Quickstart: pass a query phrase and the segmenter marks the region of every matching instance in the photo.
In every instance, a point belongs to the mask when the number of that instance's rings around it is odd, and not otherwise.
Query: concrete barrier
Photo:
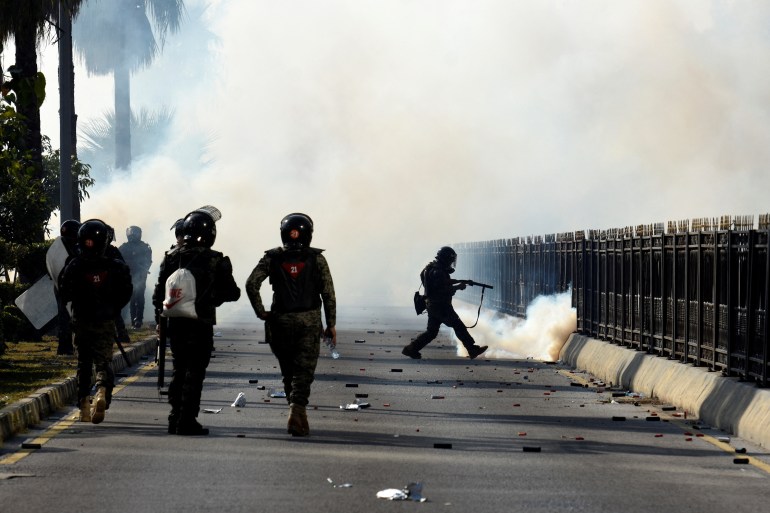
[[[17,434],[25,432],[29,427],[36,425],[57,410],[71,404],[76,400],[77,392],[77,382],[75,377],[69,377],[61,382],[39,389],[31,395],[0,410],[0,441],[4,441]],[[145,355],[155,351],[155,337],[138,342],[125,350],[130,362],[133,366]],[[126,368],[126,363],[120,353],[116,352],[111,363],[111,367],[115,373]]]
[[[576,334],[572,334],[562,349],[559,359],[579,370],[584,370],[604,381],[645,395],[675,406],[696,416],[705,423],[765,447],[770,447],[770,391],[700,367],[695,367]]]

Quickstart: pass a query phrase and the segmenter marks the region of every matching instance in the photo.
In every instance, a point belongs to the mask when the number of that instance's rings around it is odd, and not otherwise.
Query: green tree
[[[98,75],[113,75],[115,96],[114,101],[115,131],[115,169],[125,169],[131,164],[131,129],[130,78],[132,73],[150,65],[159,53],[169,32],[173,33],[178,30],[185,12],[183,0],[113,0],[106,2],[89,3],[82,11],[73,26],[73,40],[77,51],[83,58],[88,72]]]
[[[40,127],[40,107],[45,97],[45,77],[37,69],[37,46],[48,28],[46,21],[58,7],[56,0],[3,0],[0,4],[0,53],[4,44],[12,38],[15,45],[15,64],[7,69],[11,79],[3,84],[3,89],[7,92],[9,88],[14,90],[16,107],[19,115],[16,119],[23,125],[20,137],[15,143],[25,156],[25,164],[23,173],[16,173],[14,179],[42,182],[43,176],[42,151],[42,139]],[[36,240],[42,241],[45,235],[41,227],[28,235]],[[44,223],[35,220],[34,224],[42,227]]]

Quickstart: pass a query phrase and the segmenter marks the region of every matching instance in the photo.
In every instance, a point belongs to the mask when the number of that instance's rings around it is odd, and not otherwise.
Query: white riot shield
[[[46,254],[46,265],[49,275],[52,279],[55,287],[58,288],[58,278],[66,263],[69,254],[61,236],[54,240],[54,241]]]
[[[15,304],[24,314],[36,329],[41,329],[49,322],[57,316],[58,312],[57,304],[54,293],[54,287],[53,282],[49,276],[45,275],[39,279],[28,289],[15,299]]]

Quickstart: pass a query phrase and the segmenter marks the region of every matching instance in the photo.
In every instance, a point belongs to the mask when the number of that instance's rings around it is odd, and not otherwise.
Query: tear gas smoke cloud
[[[264,250],[279,244],[278,224],[283,215],[297,210],[310,214],[316,222],[314,245],[326,249],[340,303],[409,304],[421,268],[442,244],[699,217],[766,212],[770,154],[770,48],[768,32],[770,4],[760,2],[648,1],[376,1],[275,2],[235,0],[210,2],[206,17],[219,40],[208,63],[194,75],[174,73],[182,51],[191,42],[185,30],[168,38],[173,49],[148,70],[137,73],[132,84],[133,108],[170,105],[177,114],[173,140],[151,157],[134,163],[131,179],[99,184],[83,206],[83,218],[100,216],[115,226],[121,243],[125,226],[140,225],[155,252],[155,264],[172,241],[171,222],[199,205],[214,204],[223,212],[216,247],[232,258],[238,283],[242,284]],[[76,71],[76,110],[82,120],[112,107],[112,79],[90,77],[79,67]],[[214,163],[205,167],[195,158],[201,147],[191,147],[192,134],[212,135],[205,154]],[[44,133],[58,132],[57,107],[51,93],[44,112]],[[56,48],[52,45],[44,54],[50,89],[56,87]],[[188,8],[202,2],[187,0]]]
[[[555,361],[559,359],[560,350],[577,327],[577,319],[576,310],[571,307],[571,291],[549,296],[540,296],[527,307],[526,319],[521,319],[482,309],[478,325],[472,334],[478,345],[488,345],[489,349],[483,354],[484,358],[530,358],[547,361]],[[477,314],[477,309],[465,305],[457,308],[458,314],[470,325]],[[458,355],[468,356],[460,341],[453,336],[458,349]]]

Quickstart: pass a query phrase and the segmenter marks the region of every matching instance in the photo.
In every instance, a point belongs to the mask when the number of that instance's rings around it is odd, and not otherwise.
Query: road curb
[[[709,372],[705,367],[695,367],[672,360],[619,346],[573,333],[559,354],[562,361],[578,369],[586,371],[608,383],[661,400],[696,415],[698,419],[712,426],[755,443],[770,449],[770,391],[732,377],[726,377],[717,372]]]
[[[61,382],[41,388],[29,396],[0,410],[0,443],[26,430],[59,409],[72,404],[77,394],[77,382],[75,377],[69,377]],[[155,351],[156,339],[152,337],[138,342],[126,349],[126,354],[132,366],[136,365],[142,357]],[[128,367],[120,352],[116,352],[111,363],[112,370],[116,373]]]

